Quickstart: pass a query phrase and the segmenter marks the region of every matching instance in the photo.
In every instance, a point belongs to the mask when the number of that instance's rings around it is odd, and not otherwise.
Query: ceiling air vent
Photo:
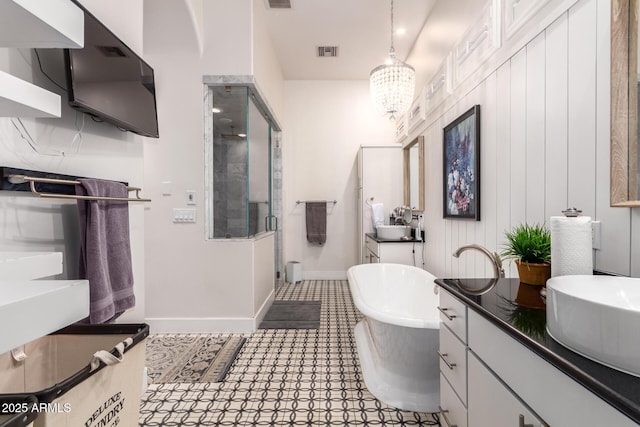
[[[338,46],[318,46],[317,49],[317,56],[320,57],[337,57],[338,55]]]
[[[269,8],[276,9],[291,9],[291,0],[267,0],[267,1]]]

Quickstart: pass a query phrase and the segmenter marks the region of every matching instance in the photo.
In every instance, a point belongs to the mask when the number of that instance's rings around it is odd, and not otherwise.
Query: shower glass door
[[[259,110],[251,97],[249,97],[248,108],[248,196],[248,216],[249,232],[250,236],[267,231],[268,223],[271,216],[271,158],[271,129],[268,122]]]
[[[208,174],[211,187],[208,210],[208,237],[213,239],[236,238],[248,238],[267,231],[270,226],[271,208],[271,126],[254,101],[250,89],[245,86],[210,86],[211,112],[211,126],[212,138],[207,139],[207,144],[213,144],[207,149],[209,166]]]

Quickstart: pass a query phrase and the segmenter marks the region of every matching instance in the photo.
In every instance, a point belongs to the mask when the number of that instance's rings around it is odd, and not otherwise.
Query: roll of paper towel
[[[584,274],[589,275],[593,274],[592,247],[592,239],[591,218],[584,216],[573,217],[557,216],[552,216],[550,220],[551,248],[551,276],[574,275]]]

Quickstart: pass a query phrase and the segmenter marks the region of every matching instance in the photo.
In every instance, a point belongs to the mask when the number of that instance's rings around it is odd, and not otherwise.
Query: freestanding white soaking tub
[[[440,320],[438,309],[439,297],[434,291],[434,276],[422,269],[407,265],[379,263],[357,265],[348,269],[348,281],[355,305],[366,318],[355,326],[355,338],[365,384],[371,393],[381,401],[396,408],[420,412],[438,412],[439,398],[439,364],[438,357]]]

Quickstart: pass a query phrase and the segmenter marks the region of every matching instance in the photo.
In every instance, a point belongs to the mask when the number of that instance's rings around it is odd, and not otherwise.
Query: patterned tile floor
[[[250,335],[223,383],[171,384],[153,384],[142,398],[140,426],[414,426],[440,425],[429,414],[401,411],[383,404],[369,393],[362,378],[353,331],[361,315],[353,305],[347,281],[307,281],[297,285],[286,284],[277,289],[276,300],[322,301],[320,329],[278,329],[260,330]]]

